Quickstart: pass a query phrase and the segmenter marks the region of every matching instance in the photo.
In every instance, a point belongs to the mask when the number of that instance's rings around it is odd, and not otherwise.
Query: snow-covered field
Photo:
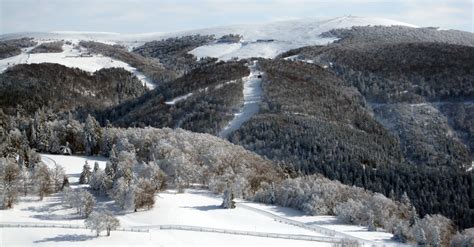
[[[103,237],[95,238],[93,233],[86,229],[38,228],[0,228],[2,246],[28,246],[32,245],[57,246],[138,245],[258,245],[330,246],[328,242],[294,240],[279,238],[274,238],[207,232],[175,230],[160,230],[160,226],[167,225],[177,226],[182,225],[231,231],[240,231],[259,234],[272,233],[295,237],[301,236],[326,238],[330,237],[313,230],[279,222],[262,211],[309,225],[316,225],[367,240],[373,241],[377,244],[390,244],[391,234],[380,232],[368,232],[365,227],[351,226],[338,223],[334,217],[328,216],[308,216],[299,211],[278,206],[261,204],[244,201],[239,201],[236,209],[222,209],[220,205],[222,201],[221,197],[201,189],[188,189],[185,193],[179,194],[172,190],[168,190],[157,195],[155,207],[151,210],[125,214],[117,210],[113,202],[104,197],[97,197],[97,208],[111,210],[115,213],[123,228],[143,229],[147,232],[114,231],[110,237]],[[13,209],[0,211],[0,224],[45,224],[68,225],[82,228],[84,220],[74,214],[74,209],[66,209],[61,205],[62,193],[56,193],[40,202],[36,196],[22,197],[18,203]],[[105,168],[105,159],[101,157],[94,157],[51,155],[42,155],[42,161],[51,166],[58,164],[64,166],[71,182],[73,188],[78,187],[78,178],[86,159],[91,166],[97,161],[101,168]]]

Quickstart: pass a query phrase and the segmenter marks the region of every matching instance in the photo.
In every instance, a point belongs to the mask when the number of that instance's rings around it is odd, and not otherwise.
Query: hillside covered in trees
[[[122,69],[117,68],[103,69],[96,72],[92,75],[82,70],[67,67],[57,64],[41,63],[43,64],[21,64],[10,68],[0,75],[0,105],[4,112],[9,112],[13,114],[19,109],[22,109],[31,115],[37,110],[44,107],[51,109],[55,112],[74,110],[85,108],[89,111],[96,109],[101,109],[121,103],[139,96],[145,93],[146,89],[138,79],[131,73]]]
[[[231,186],[236,196],[251,200],[296,208],[312,215],[324,214],[335,215],[344,222],[363,225],[372,229],[380,227],[392,233],[401,242],[423,242],[436,246],[448,245],[456,231],[474,226],[474,191],[472,162],[474,155],[474,48],[472,33],[424,28],[372,26],[333,30],[321,34],[321,39],[337,39],[334,43],[303,47],[287,51],[272,59],[256,58],[219,61],[215,58],[198,58],[190,53],[194,49],[210,45],[236,45],[244,48],[250,44],[239,34],[228,34],[216,39],[214,35],[189,35],[139,43],[135,47],[82,40],[74,45],[90,54],[112,58],[128,64],[151,80],[156,87],[149,91],[135,75],[122,68],[107,68],[91,73],[57,64],[21,64],[8,67],[0,76],[0,150],[2,166],[28,168],[33,181],[49,171],[39,163],[36,152],[59,154],[67,150],[75,154],[108,156],[109,165],[106,171],[85,166],[81,182],[91,185],[92,192],[108,196],[124,210],[153,207],[152,197],[165,186],[176,186],[179,190],[197,182],[220,194]],[[257,71],[256,77],[261,83],[262,99],[258,112],[225,140],[216,137],[244,106],[244,94],[250,90],[245,84],[254,63]],[[30,38],[0,42],[0,56],[14,56],[24,48],[36,45]],[[38,44],[31,52],[59,52],[63,41]],[[252,44],[275,46],[278,42],[271,39],[262,39]],[[59,177],[55,189],[43,190],[46,194],[63,189]],[[12,193],[4,207],[13,207],[15,197]],[[129,198],[137,191],[146,192],[135,201]],[[24,182],[21,177],[14,177],[15,186]],[[90,197],[81,191],[76,197]],[[73,197],[69,207],[76,207]]]

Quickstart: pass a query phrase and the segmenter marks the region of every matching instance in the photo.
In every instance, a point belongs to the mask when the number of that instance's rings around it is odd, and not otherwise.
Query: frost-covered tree
[[[410,212],[410,220],[409,222],[410,226],[413,226],[417,224],[419,220],[419,217],[416,209],[413,205]]]
[[[56,132],[51,129],[50,128],[49,144],[49,150],[47,150],[51,153],[56,154],[60,153],[60,141],[58,137]]]
[[[439,228],[437,226],[433,226],[429,228],[431,229],[430,233],[430,242],[431,246],[436,247],[440,247],[441,245],[441,238]]]
[[[368,231],[376,231],[375,221],[374,219],[374,215],[371,210],[370,212],[369,210],[368,217]]]
[[[104,171],[107,177],[110,177],[108,178],[113,179],[115,176],[114,168],[112,167],[112,163],[110,161],[110,160],[106,162],[106,166]]]
[[[96,160],[94,163],[93,173],[94,172],[95,172],[99,170],[100,169],[99,164]]]
[[[142,168],[139,173],[139,177],[148,179],[153,185],[156,191],[161,191],[165,189],[167,180],[166,178],[166,174],[160,169],[159,165],[154,162],[150,162],[142,164]]]
[[[89,216],[85,221],[86,228],[91,229],[91,231],[95,231],[96,232],[96,236],[99,236],[101,232],[105,230],[107,232],[107,236],[110,236],[110,232],[117,229],[120,225],[120,221],[109,212],[101,212],[103,213],[96,212],[92,212]]]
[[[82,191],[80,195],[81,201],[81,215],[88,217],[92,212],[94,207],[96,203],[95,197],[90,193],[89,192],[84,190],[85,191]]]
[[[85,163],[83,167],[83,169],[80,175],[79,182],[81,184],[88,184],[90,182],[90,178],[92,173],[91,172],[91,168],[86,160]]]
[[[412,206],[412,205],[411,201],[406,192],[404,192],[401,197],[400,201],[409,208],[413,207]]]
[[[63,187],[64,182],[64,178],[66,177],[65,171],[63,167],[57,164],[56,164],[54,168],[52,169],[51,170],[51,177],[53,185],[53,190],[57,192],[58,191],[60,191]]]
[[[92,211],[96,203],[96,201],[93,195],[87,191],[83,189],[73,190],[68,187],[64,189],[63,194],[63,205],[66,207],[75,208],[77,213],[78,214],[87,218]]]
[[[221,205],[223,208],[228,209],[232,209],[236,207],[235,205],[234,196],[232,191],[230,188],[226,188],[226,189],[223,194],[223,201]]]
[[[417,244],[421,246],[425,246],[427,243],[427,241],[424,229],[423,230],[422,226],[419,224],[414,227],[414,233]]]
[[[135,206],[137,188],[135,184],[129,184],[129,185],[126,191],[124,199],[124,207],[122,207],[126,210],[132,210],[136,212],[137,211],[136,204]]]
[[[18,165],[13,159],[9,159],[1,158],[0,160],[1,190],[2,196],[1,196],[3,200],[1,202],[4,208],[11,208],[16,201],[18,196],[18,180],[20,176],[20,170]]]
[[[105,183],[105,173],[99,167],[98,169],[94,169],[90,178],[90,180],[89,184],[92,190],[100,190],[104,187],[103,183]]]
[[[343,222],[350,223],[356,223],[360,217],[364,210],[364,205],[359,201],[354,201],[353,199],[349,199],[347,202],[341,203],[336,206],[335,211],[337,218],[341,219]]]
[[[50,170],[45,164],[41,163],[35,166],[34,177],[36,189],[41,201],[42,199],[43,201],[44,196],[46,196],[53,192],[52,183],[52,178]]]
[[[144,208],[151,209],[153,206],[155,202],[154,197],[156,189],[156,185],[153,184],[149,179],[141,178],[140,178],[137,183],[136,187],[135,200],[135,208],[137,209]]]
[[[399,222],[396,226],[395,228],[394,235],[393,237],[395,241],[397,241],[401,243],[405,243],[407,242],[407,238],[406,233],[408,231],[407,229],[402,222]]]
[[[125,209],[125,207],[126,201],[125,203],[128,187],[128,185],[124,178],[120,178],[115,181],[112,189],[109,193],[109,195],[121,209]]]
[[[19,181],[20,185],[20,189],[23,193],[24,197],[25,196],[28,194],[29,188],[31,185],[31,174],[27,167],[26,166],[22,166],[20,170]]]
[[[115,170],[115,179],[122,178],[126,181],[124,182],[130,183],[132,180],[134,175],[133,172],[133,167],[137,162],[134,153],[126,152],[127,151],[124,151],[120,152],[118,160],[117,167]]]
[[[86,154],[89,155],[98,154],[100,149],[99,146],[102,136],[102,130],[99,123],[97,122],[95,118],[90,115],[88,115],[84,126],[84,140],[83,142],[85,149]]]

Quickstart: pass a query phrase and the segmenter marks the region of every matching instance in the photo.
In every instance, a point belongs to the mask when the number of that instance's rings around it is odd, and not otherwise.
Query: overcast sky
[[[420,26],[437,26],[445,28],[474,31],[473,8],[473,0],[332,0],[202,0],[28,0],[0,0],[0,33],[6,33],[28,31],[101,31],[129,33],[146,32],[165,32],[231,24],[265,22],[288,19],[314,17],[334,17],[346,15],[381,17],[397,20]]]

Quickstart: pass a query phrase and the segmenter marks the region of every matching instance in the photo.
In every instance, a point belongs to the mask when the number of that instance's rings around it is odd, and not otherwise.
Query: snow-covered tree
[[[77,213],[78,214],[87,218],[92,211],[96,203],[96,201],[93,195],[87,191],[83,189],[73,190],[68,187],[64,189],[63,194],[63,204],[66,208],[67,207],[75,208]]]
[[[410,220],[409,222],[410,226],[413,226],[417,224],[419,220],[419,217],[416,209],[413,205],[411,208],[410,215]]]
[[[115,170],[115,179],[122,178],[126,181],[125,182],[129,183],[132,181],[133,177],[133,167],[137,162],[133,153],[123,151],[121,152],[120,152],[118,160],[117,167]]]
[[[104,171],[107,177],[111,178],[112,180],[115,176],[114,167],[113,169],[112,164],[110,161],[110,160],[106,162],[106,166]]]
[[[372,212],[373,211],[369,211],[368,220],[368,231],[376,231],[376,228],[374,220],[374,216]]]
[[[55,154],[60,153],[60,147],[61,147],[59,139],[56,132],[51,129],[50,128],[49,145],[49,152]]]
[[[94,163],[93,173],[94,172],[95,172],[99,170],[100,169],[99,164],[96,160]]]
[[[19,186],[21,191],[22,191],[24,196],[26,196],[29,190],[29,188],[31,185],[31,174],[27,167],[26,166],[22,166],[20,170],[19,180],[20,186]]]
[[[165,189],[166,185],[166,174],[160,169],[159,165],[154,162],[147,162],[149,163],[142,164],[142,168],[140,172],[139,173],[139,177],[148,179],[153,185],[156,191],[160,191]]]
[[[81,184],[88,184],[90,182],[90,178],[92,173],[91,172],[91,168],[86,160],[85,163],[83,167],[83,169],[80,175],[79,182]]]
[[[223,194],[223,202],[221,205],[223,208],[228,209],[232,209],[236,207],[235,205],[233,192],[232,191],[230,188],[226,188],[226,189]]]
[[[126,210],[132,210],[136,212],[137,210],[135,203],[136,199],[136,195],[137,187],[136,188],[135,184],[129,184],[129,185],[126,191],[124,199],[124,207],[122,207]]]
[[[46,196],[52,193],[52,179],[50,170],[45,164],[41,163],[39,163],[39,164],[35,166],[34,178],[35,182],[35,186],[38,194],[40,198],[40,200],[43,200],[44,196]]]
[[[90,193],[89,192],[84,190],[84,191],[81,192],[80,196],[82,205],[81,206],[82,209],[81,210],[83,216],[88,217],[92,212],[94,207],[96,203],[95,197]]]
[[[95,118],[90,115],[88,115],[84,127],[84,140],[83,142],[85,149],[86,154],[89,155],[98,154],[99,152],[99,146],[102,136],[102,130],[99,123],[97,122]]]
[[[437,226],[433,226],[429,228],[431,229],[430,236],[431,236],[430,241],[431,246],[436,247],[440,247],[441,245],[441,238],[439,228]]]
[[[396,226],[395,228],[394,237],[393,237],[395,241],[397,241],[401,243],[405,243],[407,242],[407,238],[406,234],[407,230],[402,222],[399,222]]]
[[[335,212],[338,218],[347,223],[357,223],[360,216],[363,212],[365,208],[363,204],[359,201],[355,201],[351,199],[350,198],[347,202],[341,203],[336,206],[335,211]]]
[[[412,206],[412,205],[411,201],[406,192],[404,192],[401,197],[400,201],[409,208],[413,207]]]
[[[54,168],[55,169],[51,169],[51,177],[54,191],[60,191],[63,187],[65,175],[65,171],[63,167],[57,164],[56,164]]]
[[[128,185],[124,178],[121,177],[115,181],[112,189],[109,193],[109,195],[121,209],[125,209],[126,207],[126,198],[128,190]]]
[[[421,246],[425,246],[427,243],[427,241],[424,229],[422,227],[420,224],[414,226],[414,233],[417,244]]]
[[[20,176],[20,170],[18,165],[13,159],[9,159],[1,158],[0,161],[0,174],[2,194],[2,204],[4,208],[11,208],[16,201],[18,196],[18,180]]]
[[[89,184],[92,190],[100,190],[104,187],[103,183],[105,183],[105,172],[100,169],[94,169],[90,178],[90,180]]]
[[[135,208],[138,209],[147,207],[145,208],[149,209],[152,208],[155,202],[154,195],[155,195],[156,187],[149,179],[141,178],[140,178],[137,183],[137,187],[135,197]]]
[[[92,212],[89,216],[85,221],[86,228],[91,229],[91,231],[95,231],[96,232],[96,236],[99,236],[101,232],[105,230],[107,232],[107,236],[110,236],[110,232],[117,229],[120,225],[120,221],[109,212],[101,212],[103,213],[96,212]]]

